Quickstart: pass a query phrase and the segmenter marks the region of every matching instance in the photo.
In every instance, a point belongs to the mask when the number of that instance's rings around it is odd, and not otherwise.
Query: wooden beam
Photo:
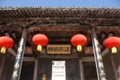
[[[109,53],[110,50],[107,48],[101,53],[102,57],[106,55],[108,53]]]
[[[36,59],[33,57],[24,57],[23,60],[25,62],[32,62]],[[7,50],[15,57],[17,56],[17,54],[14,50],[10,48],[10,49]]]
[[[118,26],[97,26],[96,28],[99,30],[106,32],[119,32],[120,31],[120,27]]]
[[[15,57],[17,56],[17,53],[11,48],[9,48],[8,51],[9,52]]]
[[[107,48],[101,53],[102,57],[109,53],[110,51],[111,50]],[[118,48],[118,51],[120,51],[120,48]]]
[[[51,32],[50,31],[60,32],[61,31],[71,32],[78,31],[82,31],[86,29],[87,28],[89,27],[84,27],[76,26],[68,25],[70,26],[66,25],[53,25],[49,26],[45,25],[43,26],[32,26],[32,27],[28,29],[28,32],[40,31],[44,32],[43,31]]]
[[[34,62],[35,60],[35,58],[33,57],[24,57],[23,61],[26,62]]]
[[[11,31],[9,30],[14,31],[22,31],[21,27],[20,27],[16,25],[16,27],[14,27],[11,25],[0,25],[0,30],[5,31]]]
[[[81,58],[82,62],[94,62],[94,60],[95,62],[94,57],[83,57]]]
[[[70,22],[74,23],[72,22],[79,22],[83,21],[81,22],[86,21],[95,21],[106,22],[104,21],[109,22],[115,22],[119,23],[120,21],[120,19],[112,18],[81,18],[77,17],[67,18],[60,18],[55,17],[51,18],[13,18],[15,19],[11,18],[0,18],[0,21],[5,21],[10,22],[8,21],[14,22],[18,23],[16,22],[20,23],[18,22],[27,22],[25,21],[29,22],[27,21],[37,20],[37,22],[47,22],[51,23],[62,22],[66,22],[66,23]]]

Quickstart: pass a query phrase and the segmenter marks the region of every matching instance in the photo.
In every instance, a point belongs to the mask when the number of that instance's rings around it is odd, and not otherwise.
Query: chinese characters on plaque
[[[52,80],[66,80],[66,74],[65,61],[52,61]]]
[[[70,54],[71,52],[71,45],[47,45],[47,54]]]

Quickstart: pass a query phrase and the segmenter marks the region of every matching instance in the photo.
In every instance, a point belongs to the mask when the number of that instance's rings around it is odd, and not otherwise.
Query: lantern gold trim
[[[77,45],[77,51],[80,52],[82,51],[82,46],[81,45]]]
[[[116,47],[112,47],[112,53],[115,54],[117,53],[117,48]]]
[[[40,45],[37,46],[37,51],[41,52],[42,50],[42,46]]]
[[[6,52],[6,48],[4,47],[2,47],[0,51],[1,53],[5,54]]]

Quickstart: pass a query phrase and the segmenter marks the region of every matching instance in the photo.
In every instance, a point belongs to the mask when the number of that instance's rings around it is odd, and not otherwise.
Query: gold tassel
[[[80,52],[82,51],[82,46],[81,45],[77,45],[77,51]]]
[[[41,52],[42,50],[42,46],[40,45],[37,46],[37,51]]]
[[[112,47],[112,52],[113,54],[117,53],[117,48],[116,47]]]
[[[4,54],[6,53],[6,48],[4,47],[2,47],[0,52]]]

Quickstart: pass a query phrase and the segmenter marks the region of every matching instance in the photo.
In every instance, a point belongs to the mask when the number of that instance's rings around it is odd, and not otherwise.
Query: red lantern
[[[2,47],[0,52],[5,54],[6,53],[6,49],[9,48],[13,47],[14,43],[13,39],[7,36],[3,36],[1,37],[0,38],[0,47]]]
[[[32,40],[35,45],[37,45],[37,51],[42,51],[42,46],[46,46],[48,42],[48,39],[46,35],[42,34],[37,34],[33,36]]]
[[[104,41],[104,45],[108,48],[112,48],[112,53],[117,53],[117,47],[119,47],[120,45],[120,38],[113,36],[108,38]]]
[[[82,50],[82,46],[84,46],[86,44],[87,40],[87,39],[84,35],[80,34],[78,34],[74,35],[71,39],[71,42],[73,46],[77,46],[77,51],[81,52]]]

